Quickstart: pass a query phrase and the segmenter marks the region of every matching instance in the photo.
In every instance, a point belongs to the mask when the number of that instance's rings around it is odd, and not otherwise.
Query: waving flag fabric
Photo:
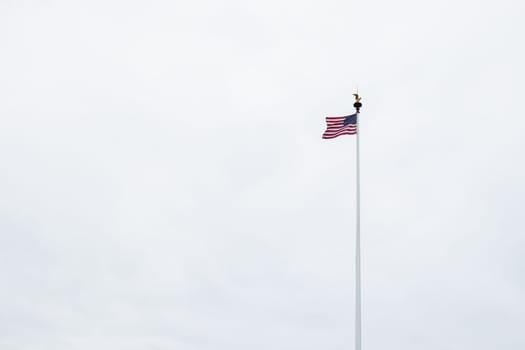
[[[342,135],[353,135],[357,133],[357,114],[353,114],[353,115],[337,117],[326,117],[327,128],[322,137],[324,139],[330,139],[335,138]]]

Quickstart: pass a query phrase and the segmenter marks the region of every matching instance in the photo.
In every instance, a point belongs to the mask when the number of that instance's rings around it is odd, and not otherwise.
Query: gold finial
[[[361,106],[362,108],[361,97],[357,94],[359,93],[354,93],[355,101],[353,106],[356,108],[356,112],[359,113],[360,111]]]

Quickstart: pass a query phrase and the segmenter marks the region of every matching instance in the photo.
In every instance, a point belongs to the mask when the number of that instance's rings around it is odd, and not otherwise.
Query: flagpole
[[[360,136],[359,123],[359,116],[361,105],[359,94],[354,94],[355,98],[354,106],[356,109],[356,184],[356,252],[355,277],[356,281],[355,286],[356,289],[355,294],[355,350],[361,350],[361,271],[360,234],[360,157],[359,140]]]

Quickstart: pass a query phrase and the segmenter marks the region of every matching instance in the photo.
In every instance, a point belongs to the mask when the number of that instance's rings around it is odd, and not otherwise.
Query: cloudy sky
[[[525,197],[524,131],[525,47],[524,1],[449,0],[197,1],[72,1],[0,0],[0,349],[5,350],[165,350],[340,350],[353,348],[354,306],[355,138],[348,136],[328,141],[321,140],[325,117],[352,113],[352,94],[358,84],[364,103],[361,122],[363,291],[363,349],[421,350],[520,349],[525,348],[525,245],[523,213]]]

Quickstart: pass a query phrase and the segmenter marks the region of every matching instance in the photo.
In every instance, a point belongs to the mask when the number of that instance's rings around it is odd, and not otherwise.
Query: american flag
[[[353,115],[337,117],[326,117],[327,128],[322,137],[324,139],[330,139],[335,138],[342,135],[352,135],[357,133],[357,114],[353,114]]]

